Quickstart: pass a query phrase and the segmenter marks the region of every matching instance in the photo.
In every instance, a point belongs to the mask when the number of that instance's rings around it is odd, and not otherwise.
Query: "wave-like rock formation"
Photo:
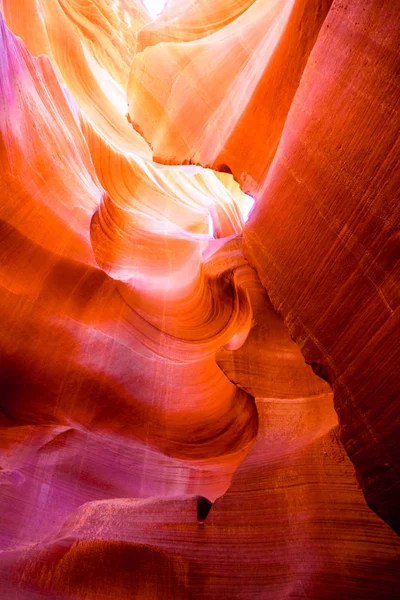
[[[399,188],[399,52],[400,10],[393,1],[285,0],[170,0],[154,21],[140,0],[0,0],[0,597],[9,600],[289,599],[337,600],[343,598],[394,600],[400,586],[400,513]]]

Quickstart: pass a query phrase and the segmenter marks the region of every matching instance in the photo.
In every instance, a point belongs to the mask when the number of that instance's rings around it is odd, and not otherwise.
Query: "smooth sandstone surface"
[[[244,232],[244,254],[257,271],[276,309],[283,315],[290,332],[299,345],[307,362],[332,385],[341,427],[341,437],[357,471],[358,478],[370,505],[398,531],[400,524],[400,452],[398,443],[400,370],[398,305],[400,292],[399,201],[399,9],[394,3],[371,2],[361,3],[293,2],[281,31],[276,29],[284,17],[285,3],[279,3],[272,19],[275,28],[267,29],[266,11],[273,10],[274,3],[255,2],[232,23],[209,36],[208,51],[235,23],[244,25],[252,10],[259,15],[250,22],[274,49],[269,59],[263,50],[263,69],[258,70],[250,58],[258,55],[255,47],[240,45],[240,51],[233,51],[237,39],[230,35],[231,53],[225,65],[221,53],[205,73],[196,68],[196,49],[205,38],[189,44],[176,42],[152,46],[134,59],[129,87],[155,103],[165,94],[160,110],[149,118],[140,114],[147,102],[135,103],[129,111],[152,146],[155,158],[163,160],[158,145],[166,154],[165,161],[198,162],[233,173],[244,189],[256,195],[256,207]],[[252,67],[250,80],[257,79],[257,86],[247,85],[245,108],[241,112],[238,94],[228,116],[222,108],[230,96],[221,90],[229,76],[231,93],[249,73],[230,57],[240,58],[241,52],[247,53]],[[173,85],[152,84],[152,57],[158,55],[169,65],[160,76]],[[193,96],[172,110],[175,89],[189,81]],[[223,146],[224,161],[215,161],[217,145]],[[184,73],[177,63],[183,55],[186,61]],[[195,129],[187,117],[196,113]],[[260,90],[268,90],[268,99],[263,101]],[[230,128],[229,139],[220,133]],[[212,86],[207,77],[219,83]]]
[[[351,2],[320,0],[171,0],[154,22],[139,0],[0,0],[0,597],[7,600],[230,599],[394,600],[400,586],[400,520],[399,390],[400,384],[399,319],[399,9],[390,1]]]
[[[370,505],[400,532],[400,447],[398,443],[400,374],[399,318],[400,287],[399,114],[399,10],[392,2],[391,3],[333,4],[309,61],[290,111],[273,165],[265,182],[261,202],[245,234],[245,254],[256,268],[275,306],[284,317],[291,334],[298,343],[307,362],[332,385],[343,443],[357,470],[357,476]],[[279,234],[275,237],[265,234],[270,228]]]

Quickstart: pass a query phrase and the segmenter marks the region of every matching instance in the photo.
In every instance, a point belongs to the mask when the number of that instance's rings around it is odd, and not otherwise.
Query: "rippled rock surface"
[[[399,233],[399,52],[400,10],[390,1],[343,2],[324,0],[170,0],[154,21],[140,0],[0,0],[0,312],[0,597],[7,599],[129,600],[134,599],[330,599],[393,600],[399,589],[400,472]]]

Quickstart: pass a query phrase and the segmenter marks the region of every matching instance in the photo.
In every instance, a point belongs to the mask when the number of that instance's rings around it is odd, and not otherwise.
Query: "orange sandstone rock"
[[[286,600],[291,598],[393,600],[399,587],[399,541],[392,528],[398,528],[399,485],[398,224],[398,9],[390,1],[268,0],[170,1],[154,23],[139,0],[0,0],[0,525],[0,596],[20,599],[53,598],[81,600],[225,598]],[[244,192],[253,194],[257,203],[245,225],[252,200]]]

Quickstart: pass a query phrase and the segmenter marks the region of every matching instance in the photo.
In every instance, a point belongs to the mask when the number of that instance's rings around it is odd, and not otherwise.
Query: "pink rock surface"
[[[394,600],[399,590],[399,505],[399,306],[398,51],[399,11],[391,1],[346,2],[318,0],[268,0],[170,1],[154,23],[139,0],[0,0],[0,597],[7,600],[232,599]]]

